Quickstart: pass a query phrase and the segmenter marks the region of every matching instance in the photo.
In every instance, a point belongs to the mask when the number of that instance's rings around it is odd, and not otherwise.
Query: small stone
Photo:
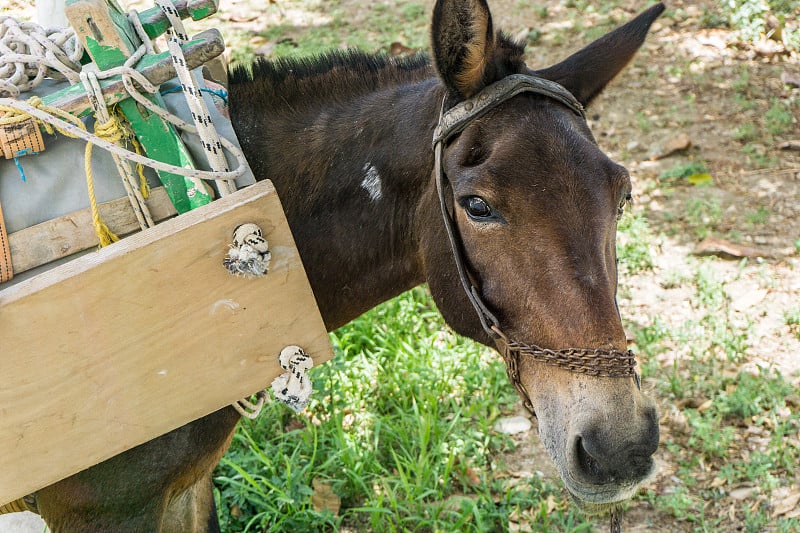
[[[685,133],[679,133],[679,134],[663,142],[655,144],[651,149],[650,154],[650,159],[654,161],[661,159],[680,151],[688,149],[692,144],[690,137]]]
[[[532,426],[531,421],[527,418],[523,416],[516,416],[512,417],[508,417],[499,419],[494,426],[495,430],[501,433],[512,435],[528,431]]]
[[[750,497],[755,494],[759,491],[758,487],[743,487],[732,490],[729,494],[730,498],[739,501],[744,500]]]
[[[800,74],[788,71],[789,70],[784,70],[781,74],[780,81],[786,85],[796,87],[800,87]]]

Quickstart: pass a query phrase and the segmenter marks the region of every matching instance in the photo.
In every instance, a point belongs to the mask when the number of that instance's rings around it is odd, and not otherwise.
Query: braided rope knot
[[[248,278],[264,276],[268,272],[271,259],[271,253],[267,242],[260,227],[252,223],[245,223],[236,227],[233,234],[233,244],[229,245],[229,250],[223,261],[225,268],[232,274]]]
[[[283,349],[279,356],[279,364],[286,372],[275,378],[271,385],[276,398],[298,413],[305,409],[313,392],[313,386],[310,378],[305,372],[313,367],[313,361],[300,346],[292,345]]]

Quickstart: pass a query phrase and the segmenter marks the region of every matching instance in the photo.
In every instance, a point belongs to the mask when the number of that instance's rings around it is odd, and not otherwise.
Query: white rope
[[[239,164],[236,169],[226,172],[217,172],[186,168],[161,162],[141,155],[106,141],[89,132],[80,129],[71,123],[40,110],[25,102],[9,98],[0,98],[0,104],[9,106],[33,116],[42,121],[65,130],[71,134],[128,160],[159,170],[183,176],[207,180],[232,180],[244,174],[246,170],[246,160],[240,149],[230,141],[223,137],[221,140],[222,146],[234,156]],[[196,133],[193,127],[187,124],[186,130],[192,133]],[[186,123],[177,118],[177,122]],[[98,78],[102,77],[98,73]]]
[[[80,60],[83,54],[83,47],[71,28],[55,29],[45,29],[33,22],[20,22],[9,16],[0,16],[0,94],[14,97],[35,87],[46,77],[66,79],[72,84],[79,83],[78,73],[81,69]]]
[[[247,398],[239,400],[231,405],[237,410],[238,413],[244,417],[252,420],[258,417],[266,401],[267,395],[266,390],[262,390],[255,394],[257,399],[256,403],[252,403]]]
[[[142,193],[141,186],[128,161],[116,154],[111,153],[112,157],[120,175],[134,213],[141,229],[146,229],[155,225],[154,221]],[[80,78],[86,91],[98,122],[105,125],[111,118],[103,96],[101,87],[94,72],[85,71],[80,73]]]
[[[143,45],[146,47],[147,54],[154,55],[158,53],[154,44],[147,34],[143,26],[137,10],[133,9],[130,9],[127,14],[128,21],[134,29]]]
[[[248,278],[259,277],[266,275],[269,269],[271,254],[269,247],[260,227],[253,223],[245,223],[236,227],[233,234],[233,241],[226,256],[223,260],[223,264],[230,273]]]
[[[305,372],[313,367],[313,359],[307,355],[301,347],[295,345],[291,345],[284,348],[279,354],[279,363],[286,372],[275,378],[271,385],[275,398],[298,413],[305,409],[313,392],[312,380]],[[243,417],[250,419],[257,418],[264,406],[267,398],[266,389],[255,394],[256,402],[252,403],[248,397],[231,404]]]
[[[202,95],[199,89],[202,85],[196,74],[188,69],[181,45],[189,40],[177,10],[173,4],[167,0],[155,0],[169,21],[171,26],[167,31],[167,45],[177,74],[179,79],[210,166],[213,170],[224,172],[229,170],[228,164],[223,152],[219,136],[214,126]],[[236,191],[235,183],[223,181],[218,181],[217,186],[221,195],[224,196]]]
[[[45,30],[33,23],[21,23],[10,17],[0,17],[0,31],[5,40],[0,42],[0,92],[5,91],[14,96],[35,86],[46,76],[56,75],[49,67],[66,77],[72,84],[80,82],[80,60],[83,50],[71,29],[57,31]],[[235,170],[209,171],[186,168],[161,162],[141,155],[106,141],[59,118],[37,109],[25,102],[9,98],[0,98],[0,105],[6,105],[27,113],[46,123],[56,126],[125,160],[144,165],[159,171],[167,172],[193,179],[232,182],[247,171],[247,161],[238,146],[223,137],[218,137],[220,156],[223,148],[235,158],[238,164]],[[132,56],[127,59],[124,65],[97,72],[95,76],[98,80],[121,76],[130,96],[166,121],[190,134],[199,135],[197,128],[153,103],[141,94],[133,82],[146,92],[153,94],[160,90],[140,72],[133,67],[148,52],[148,45],[142,44]],[[141,37],[146,37],[146,32],[134,25]],[[17,54],[15,50],[24,48],[26,54]],[[52,36],[52,44],[42,36]],[[65,49],[53,48],[53,43]],[[223,186],[227,193],[231,188]],[[65,58],[67,62],[56,62]]]

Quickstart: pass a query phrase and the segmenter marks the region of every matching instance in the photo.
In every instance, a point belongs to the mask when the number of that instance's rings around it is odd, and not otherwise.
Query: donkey
[[[653,471],[659,433],[654,402],[641,394],[617,306],[616,221],[632,193],[629,174],[600,150],[583,117],[583,110],[630,61],[664,6],[658,4],[558,64],[536,71],[524,65],[524,46],[495,31],[485,0],[438,0],[432,13],[432,54],[399,59],[342,51],[307,60],[262,61],[231,71],[229,102],[232,122],[256,177],[275,182],[326,325],[331,331],[403,291],[426,281],[443,318],[458,333],[499,349],[511,366],[509,373],[527,405],[538,417],[542,440],[574,500],[591,511],[611,507],[630,497]],[[39,511],[53,531],[165,532],[220,531],[212,493],[212,471],[229,444],[239,416],[232,408],[227,407],[35,493]],[[611,371],[592,371],[594,361],[612,364]]]

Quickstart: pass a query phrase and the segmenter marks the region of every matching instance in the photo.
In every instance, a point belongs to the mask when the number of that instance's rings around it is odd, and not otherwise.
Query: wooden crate
[[[276,360],[281,349],[290,343],[302,346],[318,364],[332,357],[328,337],[277,196],[271,182],[262,182],[0,291],[0,505],[30,493],[262,389],[283,371]],[[260,225],[272,251],[271,271],[263,278],[247,279],[230,275],[222,265],[234,228],[245,221]]]

